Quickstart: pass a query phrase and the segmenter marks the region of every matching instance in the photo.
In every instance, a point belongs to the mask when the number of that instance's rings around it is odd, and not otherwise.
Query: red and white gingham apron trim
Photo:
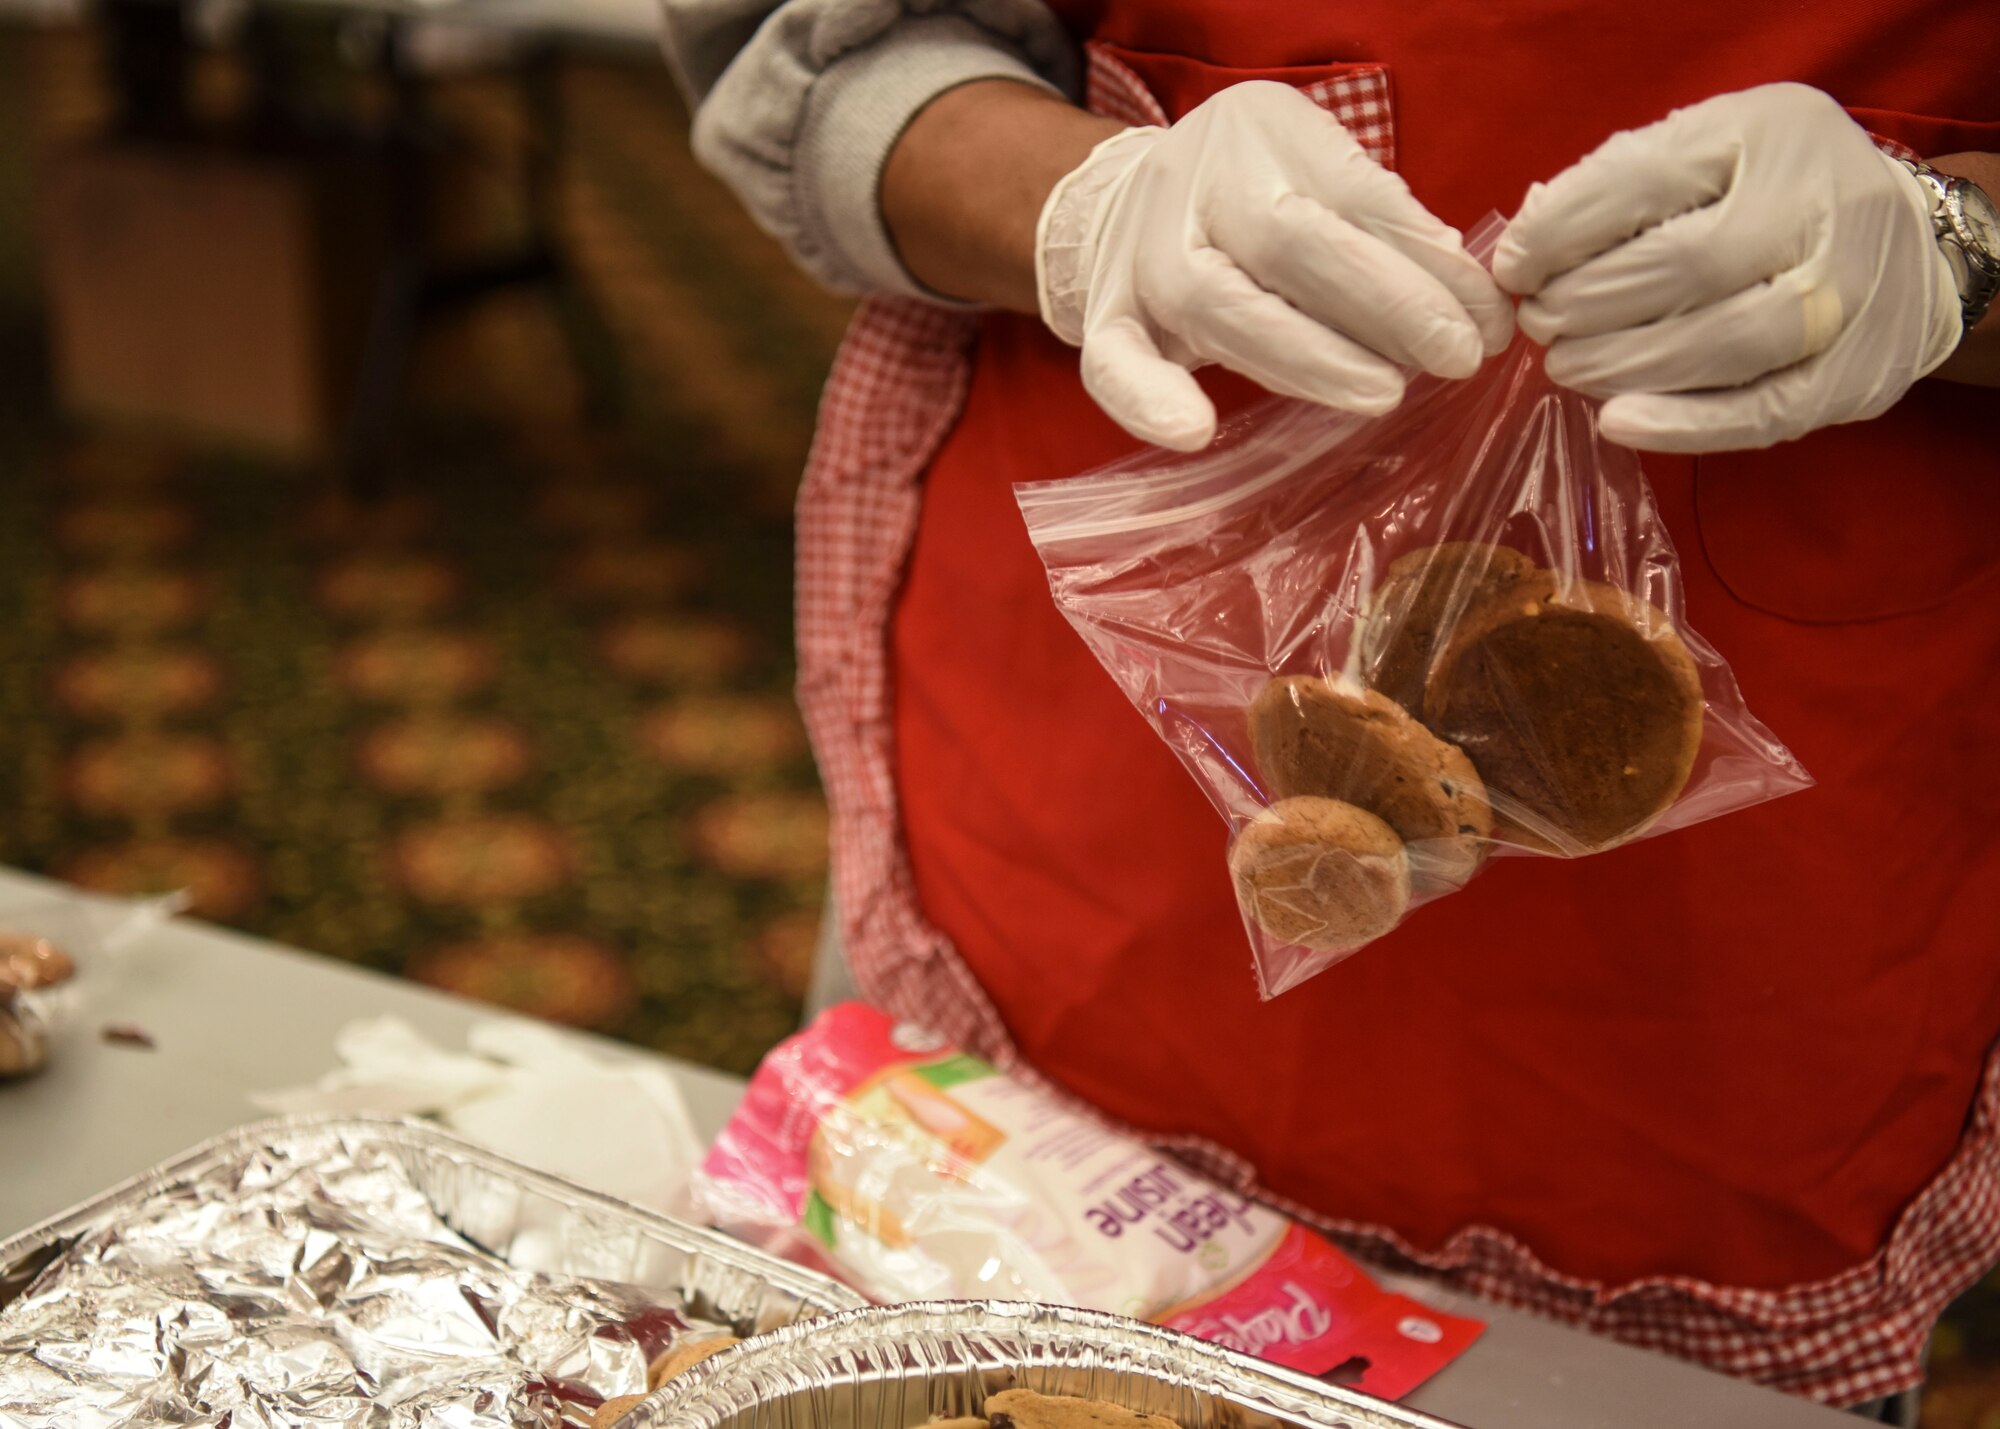
[[[978,318],[912,299],[875,297],[860,304],[829,378],[798,503],[796,609],[800,702],[831,808],[833,893],[850,962],[870,997],[899,1015],[924,1020],[955,1040],[1013,1056],[998,1016],[946,940],[920,917],[901,835],[894,781],[887,639],[889,617],[918,519],[921,475],[956,421],[965,397]]]
[[[1303,88],[1306,96],[1336,115],[1369,155],[1385,168],[1396,168],[1393,122],[1388,71],[1383,65],[1355,66],[1335,76]]]
[[[1921,161],[1921,157],[1916,150],[1901,142],[1872,132],[1868,136],[1879,149],[1892,158],[1914,163]]]
[[[1047,1081],[1024,1065],[994,1006],[946,937],[923,919],[902,837],[894,779],[889,621],[917,524],[923,474],[957,420],[968,388],[978,318],[909,299],[873,297],[860,305],[829,380],[798,506],[797,618],[800,698],[832,809],[834,889],[845,947],[860,987],[885,1010],[925,1025],[1045,1088]],[[1279,1198],[1268,1199],[1370,1258],[1425,1271],[1474,1294],[1824,1401],[1843,1405],[1895,1393],[1920,1381],[1927,1339],[1941,1309],[2000,1256],[2000,1057],[1989,1062],[1971,1125],[1951,1161],[1903,1213],[1880,1252],[1831,1280],[1779,1290],[1731,1288],[1683,1278],[1650,1279],[1614,1288],[1560,1274],[1497,1228],[1468,1226],[1434,1252],[1420,1252],[1383,1227],[1329,1220]],[[1393,160],[1393,123],[1386,70],[1350,71],[1306,89],[1385,163]],[[1092,108],[1133,123],[1166,123],[1164,109],[1131,69],[1092,45],[1086,90]],[[1252,1168],[1219,1146],[1194,1138],[1150,1137],[1225,1182],[1254,1188]]]
[[[1086,50],[1085,105],[1091,112],[1119,120],[1129,125],[1169,126],[1170,118],[1150,89],[1134,71],[1100,45],[1088,43]]]
[[[1387,68],[1380,65],[1354,65],[1331,77],[1302,87],[1301,93],[1336,116],[1372,157],[1386,168],[1395,168],[1391,98]],[[1170,117],[1137,73],[1099,44],[1086,45],[1085,103],[1091,111],[1135,125],[1169,125]]]

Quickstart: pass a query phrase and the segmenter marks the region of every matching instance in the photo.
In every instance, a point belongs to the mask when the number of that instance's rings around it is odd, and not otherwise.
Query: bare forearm
[[[1042,206],[1059,179],[1080,164],[1094,146],[1124,126],[1088,113],[1040,89],[1007,80],[986,80],[948,91],[923,109],[904,132],[886,162],[880,188],[883,216],[904,265],[919,281],[942,295],[1030,312],[1037,309],[1034,261],[1035,229]]]
[[[1981,323],[1965,336],[1957,350],[1933,375],[1944,380],[1989,387],[2000,387],[2000,302],[1996,302],[1988,311]],[[1940,172],[1970,180],[1990,195],[2000,198],[2000,154],[1967,152],[1930,159],[1929,164]]]

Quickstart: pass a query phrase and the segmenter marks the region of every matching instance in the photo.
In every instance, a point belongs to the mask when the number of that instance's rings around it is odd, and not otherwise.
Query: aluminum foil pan
[[[282,1429],[338,1423],[385,1429],[434,1424],[499,1429],[578,1422],[572,1390],[620,1392],[643,1375],[651,1340],[703,1324],[750,1336],[860,1303],[838,1284],[735,1243],[520,1166],[423,1123],[310,1115],[263,1122],[231,1132],[0,1245],[0,1421],[37,1428],[230,1423],[234,1429]]]
[[[717,1355],[672,1381],[619,1421],[619,1429],[914,1429],[932,1420],[979,1414],[987,1394],[1014,1387],[1112,1402],[1136,1411],[1169,1417],[1185,1429],[1455,1429],[1444,1421],[1292,1372],[1169,1330],[1104,1313],[1014,1302],[986,1301],[870,1307],[779,1330]]]

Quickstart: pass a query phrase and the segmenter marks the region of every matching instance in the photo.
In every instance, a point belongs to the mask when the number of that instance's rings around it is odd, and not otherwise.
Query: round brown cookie
[[[648,1367],[648,1390],[656,1390],[669,1380],[716,1354],[738,1343],[738,1339],[731,1335],[717,1335],[702,1339],[682,1340],[656,1358]]]
[[[1507,587],[1462,621],[1439,654],[1426,688],[1423,713],[1431,728],[1466,751],[1484,779],[1505,830],[1530,847],[1566,854],[1599,850],[1632,836],[1672,805],[1689,777],[1702,736],[1703,698],[1696,663],[1662,611],[1615,588],[1592,582],[1563,583],[1554,572],[1542,571]]]
[[[1182,1429],[1175,1419],[1141,1413],[1103,1400],[1044,1394],[1024,1389],[1012,1389],[985,1399],[985,1419],[972,1421],[996,1429]]]
[[[1391,562],[1361,617],[1358,630],[1361,674],[1364,682],[1413,712],[1421,709],[1426,681],[1444,627],[1493,594],[1534,572],[1534,562],[1514,549],[1481,543],[1453,542],[1413,551]]]
[[[1388,824],[1365,810],[1334,799],[1303,795],[1275,803],[1239,832],[1228,857],[1239,903],[1253,922],[1283,943],[1324,951],[1349,951],[1393,929],[1408,907],[1410,892],[1409,862],[1400,838]]]
[[[626,1395],[612,1398],[604,1401],[592,1415],[592,1429],[609,1429],[644,1401],[645,1395]]]
[[[1420,882],[1462,883],[1477,867],[1494,824],[1480,775],[1463,753],[1428,730],[1402,706],[1378,691],[1346,692],[1315,676],[1286,676],[1267,684],[1249,709],[1252,752],[1274,800],[1309,795],[1344,801],[1377,815],[1406,842]]]

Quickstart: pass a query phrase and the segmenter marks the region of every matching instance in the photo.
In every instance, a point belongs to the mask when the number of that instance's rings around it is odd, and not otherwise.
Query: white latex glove
[[[1512,335],[1511,304],[1453,231],[1415,200],[1403,180],[1374,162],[1335,118],[1288,85],[1251,81],[1219,93],[1169,128],[1132,128],[1105,141],[1055,187],[1042,211],[1037,240],[1037,275],[1043,319],[1060,338],[1081,348],[1081,374],[1091,397],[1128,432],[1162,446],[1195,451],[1213,438],[1217,414],[1188,371],[1213,361],[1250,377],[1272,391],[1371,416],[1395,408],[1405,388],[1401,365],[1455,378],[1468,376]]]
[[[1549,347],[1546,372],[1557,383],[1607,398],[1599,423],[1608,439],[1640,449],[1687,452],[1764,447],[1830,424],[1875,417],[1950,355],[1963,334],[1955,282],[1934,238],[1925,190],[1824,93],[1799,84],[1774,84],[1712,98],[1644,128],[1619,133],[1547,184],[1534,185],[1500,241],[1493,270],[1504,287],[1528,297],[1518,312],[1522,331]]]

